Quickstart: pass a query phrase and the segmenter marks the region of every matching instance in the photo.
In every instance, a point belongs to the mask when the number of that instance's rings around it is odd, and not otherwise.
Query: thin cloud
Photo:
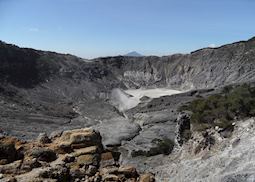
[[[216,44],[209,44],[208,47],[213,48],[217,47]]]
[[[30,28],[29,27],[28,31],[33,32],[39,32],[39,29],[34,27]]]

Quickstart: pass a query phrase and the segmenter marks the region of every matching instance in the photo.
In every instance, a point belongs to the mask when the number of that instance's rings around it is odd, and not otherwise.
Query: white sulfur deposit
[[[180,91],[169,89],[160,88],[152,89],[139,89],[125,90],[125,91],[115,88],[117,89],[113,89],[111,95],[111,100],[112,104],[116,106],[120,111],[124,111],[132,108],[136,106],[140,103],[140,99],[145,96],[152,98],[157,98],[163,96],[177,94],[182,92]]]
[[[125,92],[133,96],[134,97],[139,99],[143,97],[144,96],[146,96],[152,98],[157,98],[162,96],[178,94],[182,92],[181,91],[169,89],[161,88],[157,88],[155,89],[139,89],[129,90],[125,90]]]
[[[111,100],[112,104],[118,108],[120,112],[121,111],[124,111],[134,107],[140,103],[139,98],[133,97],[130,96],[123,91],[119,89],[113,89],[111,95]]]

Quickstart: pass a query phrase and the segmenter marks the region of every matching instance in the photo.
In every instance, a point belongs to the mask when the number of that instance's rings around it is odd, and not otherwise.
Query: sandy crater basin
[[[145,96],[149,97],[150,98],[157,98],[168,95],[168,96],[171,95],[182,93],[182,91],[175,90],[171,89],[161,88],[157,88],[153,89],[135,89],[125,90],[115,89],[112,91],[111,98],[112,103],[121,111],[124,111],[135,107],[141,102],[141,98]]]
[[[158,98],[162,96],[171,95],[182,93],[182,91],[175,90],[171,89],[161,88],[156,88],[154,89],[135,89],[125,90],[126,93],[133,96],[135,98],[139,99],[145,96],[152,98]]]

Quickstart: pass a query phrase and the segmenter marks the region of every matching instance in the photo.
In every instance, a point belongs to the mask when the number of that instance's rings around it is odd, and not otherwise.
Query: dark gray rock
[[[133,138],[139,134],[139,132],[141,129],[139,125],[135,123],[131,123],[128,119],[119,117],[117,118],[112,118],[111,120],[107,120],[101,123],[100,125],[96,126],[95,125],[95,129],[99,130],[102,135],[104,145],[109,147],[116,146],[120,146],[122,141],[125,141],[133,139]]]
[[[45,148],[33,148],[31,152],[31,156],[38,159],[40,161],[51,162],[57,159],[57,155],[56,154],[53,150]]]
[[[248,173],[246,174],[234,174],[223,177],[224,178],[220,181],[223,182],[254,182],[255,180],[255,175],[253,174]]]
[[[177,120],[176,139],[179,145],[181,145],[188,140],[191,136],[191,124],[190,126],[191,113],[186,112],[182,112],[178,114]]]
[[[54,131],[50,134],[49,138],[52,139],[56,138],[61,136],[63,132],[62,130],[56,130],[58,131]]]
[[[85,170],[86,170],[85,174],[89,176],[94,176],[97,172],[98,170],[96,166],[90,165],[88,166],[87,166]]]

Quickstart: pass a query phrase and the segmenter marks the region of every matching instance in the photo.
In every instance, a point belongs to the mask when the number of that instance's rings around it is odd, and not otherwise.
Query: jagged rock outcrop
[[[190,121],[191,114],[186,112],[183,112],[179,113],[179,114],[177,118],[176,135],[176,141],[180,146],[189,139],[191,135],[191,131],[189,130],[191,130]]]
[[[15,142],[17,139],[0,149],[4,153],[16,151],[16,154],[6,158],[6,153],[0,162],[4,165],[3,171],[7,174],[16,172],[17,167],[21,176],[30,175],[31,168],[41,168],[33,172],[37,178],[42,168],[44,177],[54,177],[61,180],[66,178],[70,173],[69,169],[73,169],[81,164],[77,161],[88,164],[84,171],[76,170],[71,172],[75,177],[85,173],[94,174],[98,166],[109,165],[116,165],[117,154],[108,153],[102,147],[94,143],[87,147],[81,146],[79,142],[87,142],[86,131],[76,130],[79,136],[72,136],[63,131],[67,129],[94,127],[102,132],[104,143],[108,147],[118,147],[122,153],[120,162],[131,163],[141,170],[158,167],[163,163],[162,159],[172,151],[175,138],[178,112],[178,107],[199,97],[204,97],[217,92],[219,87],[229,84],[243,82],[252,82],[255,78],[254,70],[255,66],[255,37],[247,41],[239,42],[212,49],[208,48],[199,50],[185,55],[179,54],[161,57],[152,56],[146,57],[123,57],[123,56],[100,58],[92,60],[86,60],[69,55],[23,48],[1,42],[0,43],[0,136],[16,136],[21,139],[33,139],[37,137],[38,133],[42,133],[36,142],[29,143]],[[181,90],[194,90],[176,95],[162,97],[154,99],[142,98],[143,102],[135,107],[128,110],[124,113],[119,111],[109,100],[109,95],[114,88],[126,89],[145,88],[155,88],[158,87],[166,87]],[[181,136],[180,144],[189,137],[187,120],[183,117],[178,123],[182,123],[178,130]],[[112,180],[120,177],[114,172],[106,175],[104,180]],[[200,142],[200,146],[208,146],[212,140],[208,137]],[[59,160],[68,165],[64,166],[46,166]],[[97,143],[101,140],[95,132],[92,137]],[[46,137],[53,131],[57,131],[50,137]],[[59,156],[65,156],[63,162]],[[164,150],[160,147],[163,141]],[[108,159],[102,162],[101,158]],[[151,180],[147,176],[143,178]]]
[[[100,133],[88,128],[80,129],[65,131],[59,136],[46,143],[37,140],[29,142],[23,142],[17,139],[9,137],[4,137],[0,139],[1,157],[1,161],[6,160],[0,166],[1,181],[5,182],[10,181],[24,182],[47,181],[56,181],[60,182],[67,181],[76,181],[74,182],[83,181],[91,182],[110,181],[128,181],[153,182],[154,178],[152,174],[148,174],[140,175],[134,167],[129,165],[120,165],[114,151],[105,150],[101,142],[101,137]],[[17,155],[17,151],[19,151],[20,156]],[[7,151],[4,154],[3,151]]]
[[[249,119],[241,120],[236,122],[234,131],[230,138],[224,138],[219,132],[219,131],[213,128],[209,129],[205,132],[195,132],[190,140],[183,145],[182,148],[176,151],[172,154],[162,159],[164,161],[162,165],[157,167],[155,171],[157,174],[157,181],[171,181],[175,182],[184,181],[215,181],[219,182],[238,181],[254,181],[254,172],[253,174],[254,166],[254,150],[255,137],[254,133],[255,129],[255,121],[254,117]]]

